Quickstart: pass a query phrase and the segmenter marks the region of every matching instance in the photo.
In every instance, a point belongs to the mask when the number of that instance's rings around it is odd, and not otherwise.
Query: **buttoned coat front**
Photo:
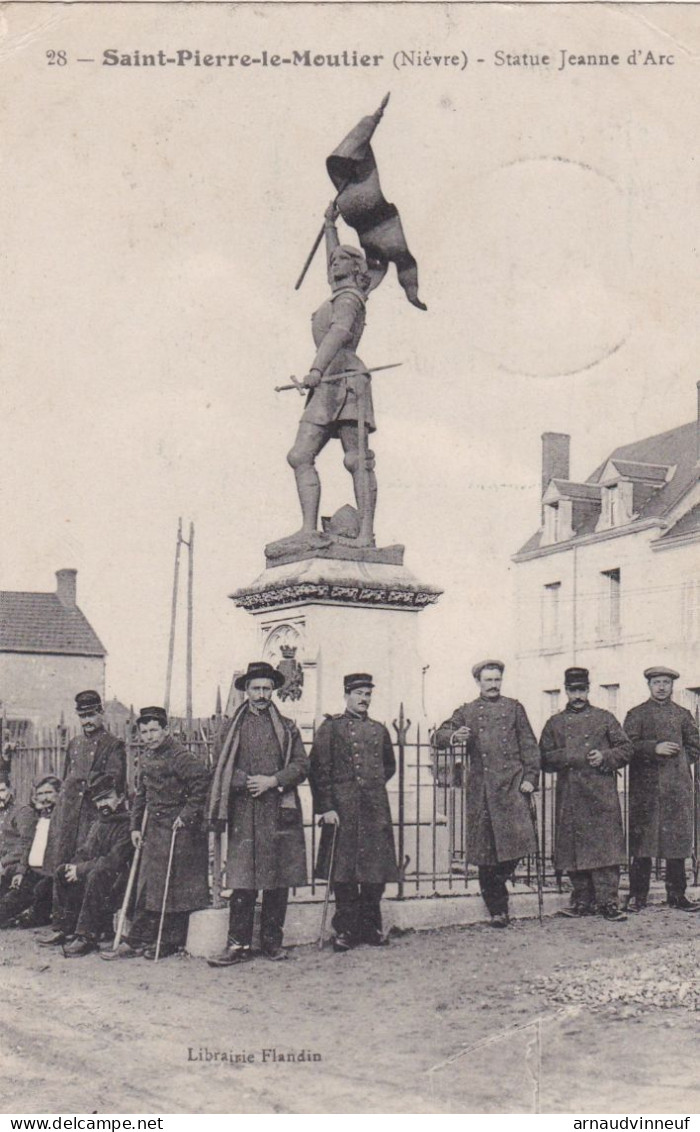
[[[584,709],[575,711],[569,707],[553,716],[546,722],[540,741],[543,770],[556,774],[554,865],[557,870],[584,871],[623,863],[626,857],[624,836],[616,773],[632,757],[632,745],[619,723],[611,713],[588,704]],[[600,768],[590,767],[586,757],[591,750],[600,750],[604,761]]]
[[[63,781],[57,804],[52,816],[44,864],[45,871],[52,872],[61,864],[72,861],[76,849],[82,844],[99,813],[91,800],[88,791],[95,779],[105,774],[113,776],[120,793],[125,789],[126,757],[124,742],[101,728],[90,736],[80,735],[69,741],[63,773]]]
[[[395,773],[396,763],[390,735],[382,723],[347,713],[326,718],[316,734],[311,752],[309,777],[313,795],[315,812],[320,814],[335,810],[340,818],[334,861],[333,878],[338,883],[354,882],[379,884],[396,881],[398,875],[391,814],[386,784]],[[328,877],[332,828],[324,825],[315,873],[322,878]]]
[[[166,912],[187,912],[206,907],[209,902],[208,875],[208,838],[202,827],[203,810],[210,776],[208,768],[169,734],[155,751],[144,751],[141,757],[139,783],[131,815],[131,830],[141,830],[146,806],[148,810],[138,882],[138,906],[149,911],[161,911],[173,831],[173,821],[179,816],[185,825],[176,833]]]
[[[467,726],[471,733],[466,745],[468,764],[466,783],[467,807],[467,860],[474,864],[489,865],[518,859],[536,851],[535,837],[527,799],[519,788],[524,781],[538,786],[540,760],[537,742],[524,709],[517,700],[501,696],[493,702],[481,697],[456,709],[452,716],[440,726],[435,737],[438,748],[448,747],[453,731]]]
[[[634,747],[629,776],[629,811],[630,851],[633,856],[646,857],[685,858],[691,855],[693,842],[693,783],[691,765],[700,756],[700,741],[697,727],[690,712],[669,700],[662,703],[651,699],[631,709],[623,725]],[[656,754],[655,747],[662,742],[675,742],[681,747],[679,754],[669,757]]]

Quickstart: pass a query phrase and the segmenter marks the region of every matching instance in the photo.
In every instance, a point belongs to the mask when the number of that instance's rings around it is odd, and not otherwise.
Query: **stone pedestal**
[[[296,667],[298,681],[280,692],[281,707],[306,733],[327,714],[343,711],[343,676],[352,671],[372,672],[376,683],[370,714],[390,726],[403,701],[407,714],[419,712],[422,698],[422,664],[418,648],[418,613],[438,600],[442,590],[421,583],[400,562],[370,561],[320,555],[268,567],[252,584],[230,595],[236,604],[256,618],[260,634],[260,657],[276,667],[282,661]]]

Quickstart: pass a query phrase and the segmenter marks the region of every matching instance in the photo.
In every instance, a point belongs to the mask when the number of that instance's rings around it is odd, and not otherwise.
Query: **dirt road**
[[[300,947],[288,963],[275,964],[259,959],[243,967],[214,971],[200,959],[173,958],[154,965],[143,960],[106,964],[95,955],[70,961],[36,946],[33,932],[5,931],[0,937],[4,1113],[223,1113],[341,1113],[522,1112],[695,1113],[700,1107],[696,1054],[700,917],[656,907],[617,926],[598,919],[522,921],[501,932],[482,926],[403,935],[385,949],[362,948],[343,956]]]

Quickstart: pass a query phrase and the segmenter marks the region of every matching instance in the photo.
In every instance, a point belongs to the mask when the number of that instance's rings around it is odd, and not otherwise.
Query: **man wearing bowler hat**
[[[140,762],[138,787],[131,814],[131,839],[135,849],[142,843],[134,922],[128,936],[115,951],[102,952],[101,958],[108,960],[142,956],[150,961],[155,959],[161,916],[164,910],[163,928],[159,958],[173,955],[186,944],[189,912],[206,907],[209,902],[208,875],[208,838],[202,827],[202,818],[210,776],[208,768],[170,734],[167,714],[161,706],[143,707],[136,721],[144,748]],[[168,874],[171,851],[172,863]]]
[[[690,902],[686,896],[685,859],[691,855],[693,842],[693,782],[691,765],[700,755],[700,737],[692,714],[672,701],[673,685],[679,674],[675,670],[662,666],[654,666],[643,671],[651,693],[648,700],[630,710],[623,725],[634,746],[629,777],[629,814],[631,866],[628,912],[640,912],[647,904],[653,856],[665,858],[667,900],[670,907],[687,912],[700,912],[700,904]]]
[[[124,793],[126,777],[126,756],[124,742],[109,733],[105,728],[102,702],[99,693],[93,690],[78,692],[75,698],[76,711],[83,734],[69,740],[63,774],[63,784],[57,805],[53,815],[44,862],[44,870],[53,874],[58,866],[72,861],[76,850],[85,840],[98,812],[89,790],[96,779],[105,774],[111,775],[120,793]]]
[[[380,902],[386,883],[396,881],[398,876],[391,815],[385,783],[395,774],[396,764],[391,739],[386,727],[368,717],[374,682],[369,673],[354,673],[344,677],[345,713],[327,717],[316,734],[310,755],[310,776],[315,812],[321,816],[322,832],[316,874],[333,884],[336,908],[333,920],[335,952],[345,952],[362,943],[377,947],[389,942],[383,935]],[[334,832],[336,837],[333,873],[329,878],[331,849]]]
[[[617,785],[617,770],[630,761],[633,746],[613,714],[589,704],[589,674],[586,668],[572,667],[565,670],[564,681],[568,703],[564,710],[552,716],[545,725],[540,742],[543,770],[557,774],[554,863],[557,870],[568,871],[573,888],[570,908],[560,914],[567,916],[581,916],[598,912],[608,921],[623,921],[627,918],[618,908],[619,869],[626,856],[622,817]]]
[[[55,872],[53,884],[53,934],[38,941],[41,946],[55,946],[63,944],[64,955],[69,958],[77,958],[96,950],[101,936],[106,933],[111,934],[111,923],[126,884],[128,867],[133,851],[130,834],[130,821],[124,795],[119,792],[112,775],[102,775],[89,789],[91,801],[97,806],[98,815],[84,843],[77,849],[72,862],[61,865]]]
[[[536,841],[527,796],[538,788],[540,762],[538,746],[524,709],[518,701],[501,695],[501,685],[505,666],[501,660],[487,659],[473,666],[472,674],[479,688],[478,698],[457,708],[435,733],[434,740],[438,750],[465,744],[468,757],[466,786],[467,806],[467,861],[477,865],[481,892],[495,928],[506,928],[509,922],[506,881],[513,873],[520,857],[536,852]]]
[[[247,696],[236,712],[222,738],[207,809],[210,827],[221,831],[228,824],[227,883],[232,888],[226,949],[208,962],[213,967],[229,967],[251,959],[255,904],[258,891],[262,889],[261,948],[264,957],[273,961],[288,958],[282,946],[289,888],[307,883],[305,843],[301,808],[296,788],[307,777],[308,761],[299,732],[294,722],[283,715],[272,701],[272,694],[284,684],[284,676],[266,662],[251,662],[245,674],[235,680],[235,687]]]

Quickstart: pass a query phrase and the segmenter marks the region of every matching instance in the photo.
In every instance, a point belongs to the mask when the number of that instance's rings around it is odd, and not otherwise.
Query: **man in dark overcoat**
[[[573,888],[570,908],[560,914],[567,916],[580,916],[600,912],[608,921],[622,921],[627,918],[618,906],[619,871],[626,855],[621,810],[617,785],[617,770],[630,761],[633,746],[613,714],[589,704],[589,674],[586,668],[570,667],[565,673],[566,708],[549,719],[545,725],[540,742],[543,770],[556,774],[555,829],[555,869],[568,872]]]
[[[629,821],[631,854],[629,912],[639,912],[647,903],[653,857],[665,858],[666,865],[666,891],[669,907],[688,912],[700,911],[700,904],[689,901],[686,896],[685,859],[691,855],[693,843],[693,781],[691,766],[700,757],[700,740],[697,726],[690,712],[672,701],[673,684],[680,674],[662,665],[645,669],[644,675],[648,682],[650,699],[631,709],[623,724],[634,748],[629,777]]]
[[[123,940],[116,951],[103,952],[100,957],[107,960],[139,956],[154,960],[166,885],[169,858],[173,850],[159,957],[165,958],[178,952],[186,943],[189,913],[208,906],[208,837],[201,824],[210,775],[208,768],[170,734],[167,714],[162,707],[141,708],[137,723],[144,748],[141,760],[138,787],[131,813],[131,840],[136,849],[142,841],[142,854],[139,868],[135,917],[127,939]]]
[[[374,683],[370,673],[354,673],[344,677],[345,713],[326,718],[316,734],[310,756],[310,780],[314,801],[314,812],[321,816],[322,832],[316,874],[333,885],[335,897],[333,950],[344,953],[362,942],[377,947],[389,942],[383,935],[380,903],[386,883],[397,881],[398,875],[391,814],[386,786],[397,768],[391,739],[386,728],[368,716]],[[329,877],[331,848],[334,835],[336,840],[332,876]]]
[[[85,841],[92,823],[97,819],[97,809],[89,794],[89,788],[96,779],[104,774],[111,774],[120,791],[124,792],[126,779],[126,756],[124,742],[109,733],[105,728],[102,702],[99,694],[92,689],[78,693],[74,699],[83,734],[70,740],[67,748],[62,787],[58,803],[52,818],[50,835],[45,858],[45,869],[52,874],[59,865],[72,861],[76,849]]]
[[[479,687],[479,698],[458,707],[436,732],[434,739],[437,750],[465,746],[468,758],[466,786],[467,824],[467,861],[477,865],[481,892],[495,928],[506,928],[509,922],[506,881],[513,873],[520,858],[536,851],[536,842],[527,796],[536,791],[539,779],[540,756],[536,740],[524,709],[518,701],[501,695],[504,664],[499,660],[485,660],[472,667],[472,674]]]
[[[103,775],[90,786],[90,796],[98,810],[98,816],[83,844],[77,849],[72,862],[63,864],[56,870],[53,881],[53,895],[52,934],[37,941],[41,946],[50,947],[63,945],[63,954],[69,958],[77,958],[96,950],[101,936],[111,933],[112,920],[126,886],[129,863],[133,854],[130,832],[130,819],[124,795],[119,793],[112,775]]]
[[[308,761],[298,729],[292,720],[282,715],[272,700],[272,693],[284,684],[284,676],[266,662],[251,662],[245,674],[236,679],[235,687],[247,694],[223,736],[208,805],[208,819],[212,828],[222,830],[228,824],[227,884],[232,888],[227,945],[222,953],[208,961],[212,967],[226,967],[251,959],[255,904],[258,891],[262,889],[261,930],[261,953],[271,961],[288,958],[282,946],[289,888],[307,883],[306,854],[301,808],[296,788],[307,777]]]

